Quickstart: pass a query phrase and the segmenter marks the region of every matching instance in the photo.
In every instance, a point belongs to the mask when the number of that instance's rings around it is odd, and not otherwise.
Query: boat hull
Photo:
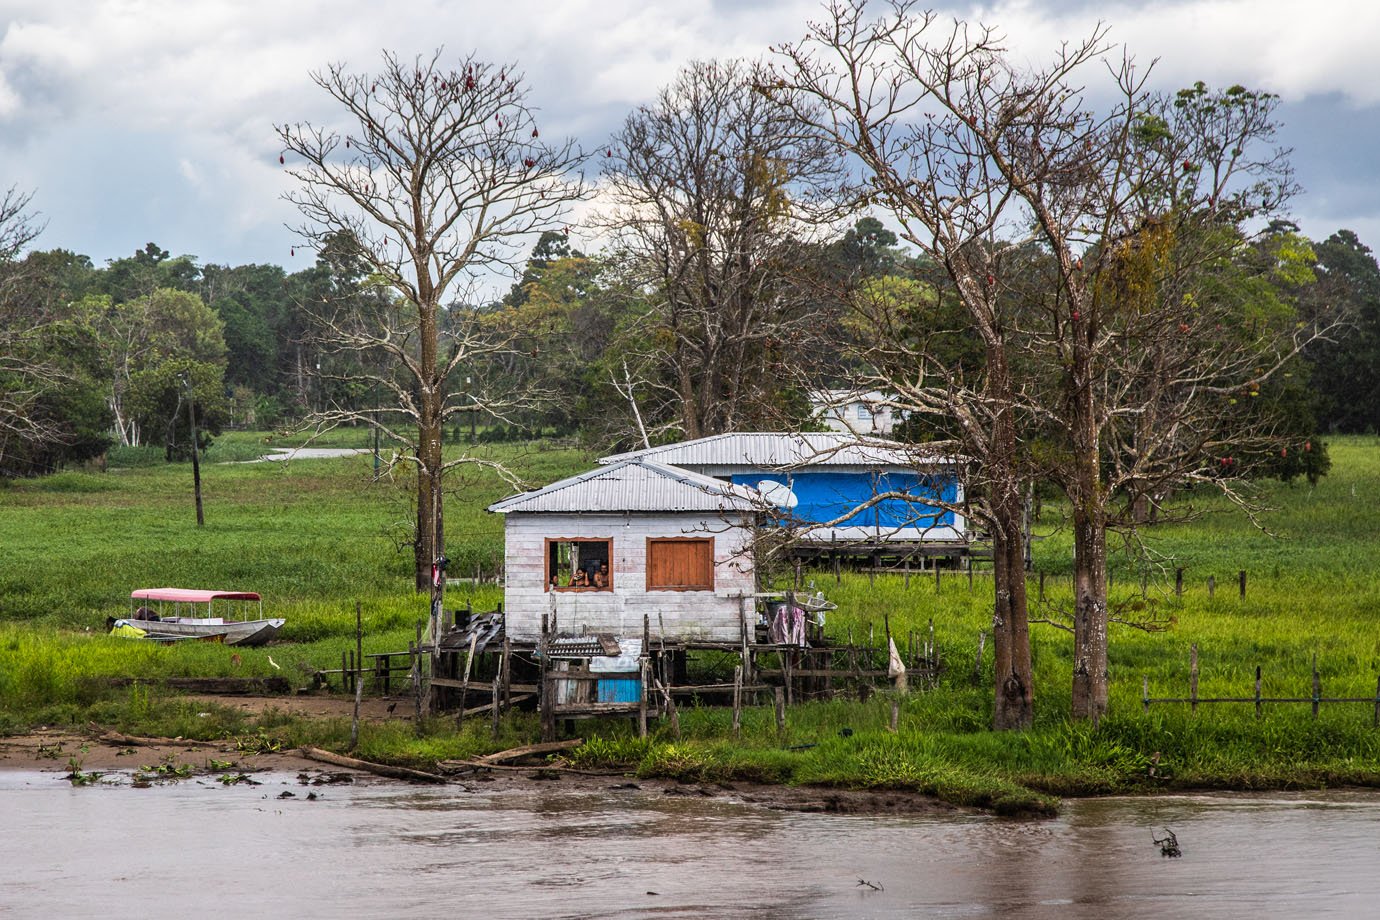
[[[286,621],[280,618],[247,621],[201,622],[188,622],[173,618],[154,621],[128,621],[146,631],[149,639],[200,639],[214,641],[219,640],[226,644],[246,647],[262,645],[273,639]]]

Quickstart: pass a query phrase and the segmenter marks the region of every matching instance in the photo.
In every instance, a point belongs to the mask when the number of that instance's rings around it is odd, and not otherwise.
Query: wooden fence
[[[1191,646],[1190,656],[1189,693],[1188,697],[1151,697],[1149,691],[1149,676],[1143,677],[1142,708],[1147,714],[1152,704],[1188,704],[1195,715],[1199,705],[1230,703],[1254,704],[1256,718],[1262,718],[1264,704],[1311,703],[1313,719],[1317,719],[1321,705],[1336,703],[1366,703],[1374,706],[1373,724],[1380,728],[1380,678],[1377,678],[1376,695],[1364,697],[1324,697],[1315,653],[1312,660],[1312,695],[1289,697],[1266,697],[1262,695],[1262,666],[1256,665],[1253,695],[1236,697],[1201,697],[1198,693],[1199,673],[1198,648],[1196,643]]]

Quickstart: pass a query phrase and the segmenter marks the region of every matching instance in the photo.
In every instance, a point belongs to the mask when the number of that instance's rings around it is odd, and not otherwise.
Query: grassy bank
[[[1045,810],[1054,795],[1189,788],[1272,788],[1347,783],[1380,785],[1380,735],[1367,704],[1326,705],[1315,722],[1307,705],[1272,705],[1258,721],[1250,705],[1140,708],[1143,682],[1155,697],[1187,695],[1190,645],[1200,646],[1201,696],[1250,696],[1259,666],[1264,696],[1310,696],[1314,655],[1325,696],[1374,697],[1380,666],[1380,573],[1371,559],[1380,531],[1380,441],[1358,437],[1333,443],[1334,472],[1318,486],[1262,484],[1265,534],[1210,495],[1184,497],[1202,514],[1196,522],[1145,531],[1148,558],[1123,550],[1114,553],[1113,603],[1120,619],[1157,629],[1114,626],[1111,638],[1112,715],[1096,728],[1068,724],[1071,637],[1052,625],[1033,627],[1037,707],[1036,729],[1020,735],[989,733],[991,654],[975,673],[979,635],[991,619],[988,576],[914,574],[908,585],[900,575],[806,573],[839,607],[827,624],[834,634],[881,635],[885,618],[899,638],[932,627],[943,670],[937,687],[902,701],[897,732],[889,731],[890,699],[822,702],[793,707],[780,735],[769,707],[748,709],[741,739],[732,741],[727,711],[690,707],[682,711],[683,738],[635,739],[622,722],[581,726],[590,742],[575,754],[577,763],[697,781],[758,781],[917,789],[957,802],[1013,812]],[[366,653],[404,649],[425,606],[411,590],[410,482],[372,479],[372,457],[279,464],[207,464],[203,469],[207,527],[195,528],[188,466],[155,465],[60,475],[0,486],[0,731],[95,720],[134,734],[268,737],[276,744],[344,745],[348,725],[278,713],[261,721],[147,688],[110,689],[105,677],[284,675],[301,684],[317,668],[338,667],[341,652],[353,646],[355,602],[362,606]],[[204,643],[162,647],[103,637],[104,616],[121,613],[130,589],[164,584],[260,590],[273,614],[289,618],[285,644],[237,652]],[[485,723],[457,732],[448,720],[435,720],[419,738],[406,724],[365,726],[362,756],[419,766],[532,740],[537,726],[517,713],[494,742]],[[447,510],[447,551],[462,572],[501,558],[501,522],[481,509],[509,490],[497,477],[479,474],[457,483]],[[1042,514],[1031,582],[1032,616],[1058,622],[1069,608],[1070,541],[1056,505]],[[587,468],[591,458],[553,444],[482,447],[538,485]],[[490,610],[501,594],[490,587],[452,591],[447,601]],[[217,445],[236,460],[259,451],[265,436],[234,434]],[[1237,572],[1247,571],[1247,597],[1238,596]],[[1184,595],[1173,591],[1177,568],[1184,569]],[[330,446],[355,446],[344,432]]]

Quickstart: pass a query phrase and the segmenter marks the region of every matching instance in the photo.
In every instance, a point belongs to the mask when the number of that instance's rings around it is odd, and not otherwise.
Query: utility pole
[[[179,376],[188,396],[188,413],[191,442],[196,514],[198,528],[204,526],[204,518],[199,463],[198,439],[194,408],[194,393],[189,375],[184,371]]]

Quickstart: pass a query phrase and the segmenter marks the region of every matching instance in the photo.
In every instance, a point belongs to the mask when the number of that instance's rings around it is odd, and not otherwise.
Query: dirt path
[[[257,716],[273,711],[288,713],[306,718],[352,718],[354,703],[353,698],[343,694],[314,693],[305,695],[278,695],[266,696],[244,695],[209,695],[183,694],[181,699],[232,708]],[[411,719],[415,708],[412,698],[399,696],[390,698],[366,697],[361,702],[361,720],[368,722]]]

